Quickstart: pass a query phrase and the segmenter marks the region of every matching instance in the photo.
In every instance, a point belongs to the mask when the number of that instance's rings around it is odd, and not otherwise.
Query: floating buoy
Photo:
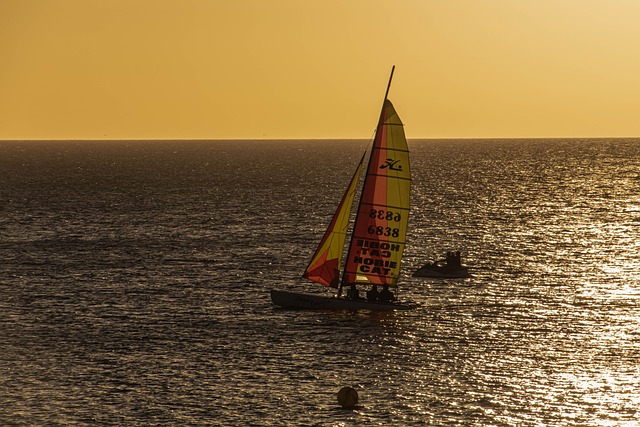
[[[339,390],[337,395],[338,403],[344,408],[348,408],[356,406],[358,403],[358,395],[355,389],[351,387],[344,387]]]

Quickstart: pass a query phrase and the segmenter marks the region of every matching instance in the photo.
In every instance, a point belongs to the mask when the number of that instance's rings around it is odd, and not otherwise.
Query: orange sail
[[[343,253],[351,209],[364,158],[364,154],[352,179],[316,251],[303,275],[303,277],[318,283],[336,288],[338,287]]]
[[[401,258],[405,247],[410,201],[410,176],[409,153],[402,123],[391,102],[385,99],[370,157],[345,268],[343,283],[366,283],[396,286],[400,271]]]

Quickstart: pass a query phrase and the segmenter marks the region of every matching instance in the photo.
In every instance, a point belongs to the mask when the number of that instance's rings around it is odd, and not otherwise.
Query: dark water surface
[[[323,291],[298,279],[321,236],[368,141],[67,142],[0,142],[0,425],[84,425],[347,426],[351,425],[410,426],[636,426],[640,417],[640,140],[450,140],[446,141],[411,141],[414,190],[401,296],[424,304],[418,311],[392,313],[291,311],[273,308],[268,295],[269,288]],[[450,249],[461,250],[474,275],[469,279],[437,280],[411,278],[410,271]],[[361,406],[354,411],[337,406],[336,392],[345,384],[357,388]]]

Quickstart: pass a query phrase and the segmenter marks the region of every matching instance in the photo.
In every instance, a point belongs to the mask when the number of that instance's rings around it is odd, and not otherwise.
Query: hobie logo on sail
[[[379,167],[380,169],[384,169],[388,168],[390,170],[398,171],[402,171],[402,165],[397,164],[401,161],[399,160],[395,160],[391,158],[386,159],[386,163]]]
[[[356,244],[360,249],[360,253],[365,255],[378,257],[389,258],[393,256],[392,252],[396,252],[401,250],[401,246],[399,244],[366,240],[362,239],[358,239]]]
[[[392,274],[392,270],[399,268],[398,263],[393,259],[397,259],[397,254],[401,249],[401,245],[384,242],[370,241],[359,238],[356,244],[359,249],[358,253],[354,255],[353,262],[358,265],[358,272],[388,276]]]

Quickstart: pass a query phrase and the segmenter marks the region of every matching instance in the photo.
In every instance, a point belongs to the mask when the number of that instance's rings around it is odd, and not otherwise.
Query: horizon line
[[[303,137],[297,138],[246,138],[241,138],[56,138],[48,139],[36,138],[14,139],[0,139],[0,143],[3,142],[72,142],[127,141],[151,142],[174,141],[200,141],[204,142],[225,141],[333,141],[370,141],[372,138],[341,138],[337,137],[329,138],[307,138]],[[640,136],[550,136],[548,137],[419,137],[405,138],[409,141],[440,140],[547,140],[570,139],[640,139]]]

